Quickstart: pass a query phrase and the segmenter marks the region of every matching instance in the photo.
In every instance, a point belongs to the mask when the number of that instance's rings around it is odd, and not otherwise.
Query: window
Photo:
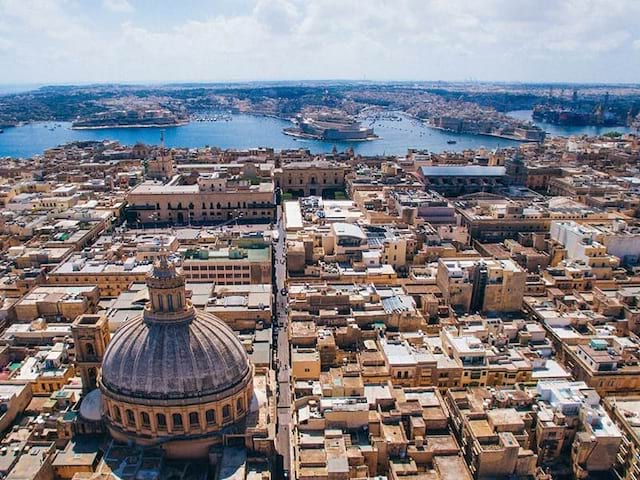
[[[121,413],[119,407],[115,406],[113,408],[113,417],[116,422],[121,422]]]
[[[207,410],[205,414],[206,418],[206,421],[208,425],[212,425],[216,423],[216,418],[215,411],[213,410]]]
[[[189,415],[189,422],[190,428],[199,428],[200,423],[199,420],[199,416],[197,412],[190,412]]]
[[[174,309],[173,304],[173,295],[171,294],[170,293],[167,297],[168,309],[171,313]]]
[[[183,427],[183,423],[181,414],[175,413],[172,416],[173,428],[177,430],[181,430]]]
[[[93,356],[95,355],[95,351],[94,347],[92,343],[87,343],[86,346],[86,352],[87,356]]]
[[[167,426],[166,418],[164,414],[160,413],[158,413],[157,415],[156,413],[156,418],[157,428],[160,430],[166,430]]]
[[[231,414],[230,406],[229,405],[225,405],[222,410],[223,418],[225,420],[230,418]]]
[[[237,412],[242,412],[244,408],[242,407],[244,407],[242,398],[238,398],[236,404],[236,408]]]
[[[150,426],[150,418],[148,413],[146,412],[141,412],[141,418],[142,426],[146,428],[149,428]]]
[[[126,412],[126,417],[127,423],[130,427],[131,426],[135,427],[136,423],[135,420],[135,416],[133,411],[129,409],[127,409]]]

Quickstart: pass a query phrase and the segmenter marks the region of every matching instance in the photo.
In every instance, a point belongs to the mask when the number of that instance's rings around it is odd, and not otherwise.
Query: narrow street
[[[292,449],[292,421],[290,367],[290,350],[288,332],[287,297],[282,292],[286,285],[285,234],[284,223],[282,217],[282,208],[278,207],[277,220],[277,229],[280,237],[274,247],[275,283],[275,310],[277,322],[275,329],[277,333],[276,367],[278,388],[277,401],[277,431],[276,446],[278,453],[282,458],[282,464],[283,472],[292,477],[291,465],[293,456]]]

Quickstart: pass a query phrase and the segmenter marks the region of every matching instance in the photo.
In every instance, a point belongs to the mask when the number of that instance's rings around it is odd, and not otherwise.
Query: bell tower
[[[72,324],[71,328],[74,341],[75,349],[76,366],[82,379],[83,393],[87,393],[97,387],[98,372],[101,366],[104,354],[110,339],[109,325],[106,316],[93,314],[84,314],[77,317]]]
[[[173,158],[173,154],[170,150],[167,154],[164,142],[164,128],[161,132],[161,136],[160,155],[148,161],[147,166],[147,177],[158,180],[166,180],[172,178],[175,173]]]

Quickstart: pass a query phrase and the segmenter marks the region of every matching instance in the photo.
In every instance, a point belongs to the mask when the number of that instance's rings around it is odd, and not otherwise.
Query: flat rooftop
[[[501,177],[506,175],[506,168],[499,166],[460,165],[456,165],[454,166],[426,166],[420,167],[422,175],[426,177],[439,177],[451,176],[474,177]]]

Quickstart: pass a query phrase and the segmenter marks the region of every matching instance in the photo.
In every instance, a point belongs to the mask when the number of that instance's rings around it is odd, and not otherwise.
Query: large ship
[[[297,137],[330,141],[361,141],[372,140],[378,138],[375,134],[372,128],[363,127],[360,122],[352,118],[343,115],[322,113],[296,118],[294,127],[284,129],[285,134]]]

